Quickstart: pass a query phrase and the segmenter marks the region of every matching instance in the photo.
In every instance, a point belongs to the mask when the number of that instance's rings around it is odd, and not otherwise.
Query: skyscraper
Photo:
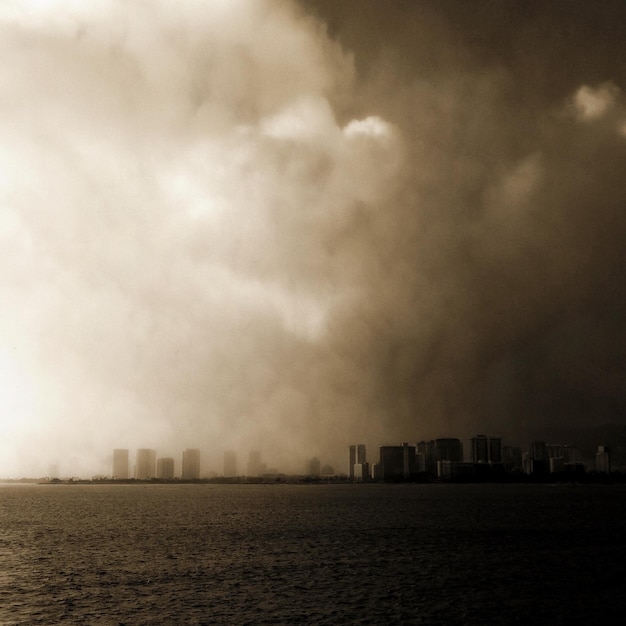
[[[113,460],[112,475],[113,479],[129,479],[129,449],[113,449]]]
[[[502,441],[500,437],[487,436],[483,435],[477,435],[471,439],[472,459],[472,463],[487,463],[494,464],[502,462]]]
[[[223,471],[224,477],[233,477],[237,476],[237,466],[236,451],[224,451],[224,466]]]
[[[253,450],[249,452],[249,457],[247,467],[247,475],[253,477],[260,476],[266,472],[266,464],[262,462],[261,457],[261,452],[257,450]]]
[[[142,480],[150,479],[156,477],[156,450],[152,449],[138,449],[136,455],[136,469],[135,473],[137,479]]]
[[[364,444],[359,444],[355,445],[349,445],[349,477],[354,480],[355,476],[355,472],[354,465],[364,465],[366,462],[366,448]]]
[[[477,435],[471,439],[472,461],[474,463],[488,463],[489,459],[489,441],[487,436],[483,435]]]
[[[611,470],[610,465],[610,461],[609,448],[605,446],[599,445],[595,458],[595,466],[596,472],[600,473],[604,473],[608,474]]]
[[[182,479],[187,480],[200,479],[200,449],[184,449],[182,457]]]
[[[459,462],[463,462],[463,449],[461,441],[457,438],[439,438],[435,440],[435,457],[437,462],[442,461]]]
[[[380,477],[386,481],[399,481],[414,478],[417,473],[417,459],[415,446],[409,446],[406,442],[399,446],[386,446],[380,447]]]
[[[156,476],[158,479],[169,480],[174,479],[174,459],[169,457],[157,459],[157,472]]]

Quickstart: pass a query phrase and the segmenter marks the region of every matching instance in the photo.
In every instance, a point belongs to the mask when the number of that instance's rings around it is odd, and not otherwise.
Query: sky
[[[223,450],[236,450],[242,473],[249,449],[261,450],[264,462],[285,472],[300,472],[311,456],[347,472],[347,445],[366,442],[371,459],[379,445],[488,432],[521,445],[550,428],[626,423],[625,236],[626,90],[626,5],[622,2],[457,1],[275,0],[32,2],[3,0],[0,11],[0,247],[0,477],[44,476],[54,462],[62,475],[109,474],[113,448],[156,447],[158,455],[179,458],[183,448],[201,448],[204,471],[222,471]]]

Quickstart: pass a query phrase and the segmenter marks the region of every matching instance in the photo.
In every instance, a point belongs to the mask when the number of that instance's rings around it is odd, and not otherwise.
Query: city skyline
[[[582,465],[587,470],[607,473],[613,471],[624,472],[626,468],[626,448],[619,441],[615,446],[587,441],[580,449],[568,439],[569,443],[557,443],[535,439],[525,444],[504,440],[498,435],[476,434],[466,438],[448,436],[431,439],[415,438],[403,443],[386,442],[382,445],[349,444],[343,460],[333,466],[323,451],[317,456],[303,457],[295,469],[278,467],[258,449],[245,451],[225,450],[217,457],[212,457],[200,448],[187,448],[179,451],[177,459],[160,450],[147,448],[114,448],[111,455],[108,469],[95,465],[81,474],[59,471],[63,463],[50,464],[48,473],[38,477],[88,479],[93,477],[121,480],[193,480],[222,477],[227,478],[247,477],[251,478],[275,475],[342,476],[355,481],[376,479],[403,480],[421,475],[442,478],[439,461],[462,465],[502,466],[508,472],[520,472],[526,474],[551,474],[563,470],[565,466]],[[390,466],[400,468],[387,475],[384,469],[386,457]],[[448,467],[446,477],[453,477],[454,467]],[[0,480],[19,478],[0,475]],[[37,476],[21,476],[32,480]]]
[[[129,3],[119,0],[80,2],[0,2],[1,50],[8,62],[0,86],[0,295],[0,476],[45,475],[51,464],[74,475],[110,472],[110,452],[118,446],[153,449],[179,463],[179,450],[198,448],[219,473],[225,450],[262,451],[261,460],[238,456],[238,473],[257,463],[299,473],[313,457],[338,468],[352,441],[386,444],[456,434],[464,439],[480,431],[523,443],[535,437],[558,442],[566,431],[608,446],[626,430],[626,289],[623,278],[626,124],[625,4],[621,2],[461,1],[250,0]]]

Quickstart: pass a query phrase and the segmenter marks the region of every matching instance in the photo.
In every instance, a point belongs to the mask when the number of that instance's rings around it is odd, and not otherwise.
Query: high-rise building
[[[548,459],[548,453],[546,443],[543,441],[533,440],[530,445],[529,455],[531,460],[535,461],[546,462]]]
[[[549,460],[548,451],[545,441],[533,440],[530,445],[529,451],[524,462],[524,469],[525,473],[536,475],[542,475],[547,474],[549,467]]]
[[[137,479],[142,480],[150,479],[156,477],[156,450],[152,449],[138,449],[136,455],[136,465],[135,474]]]
[[[417,459],[415,446],[409,446],[406,442],[399,446],[386,446],[380,447],[380,467],[379,469],[382,480],[391,481],[407,480],[415,477],[417,473]]]
[[[494,464],[502,463],[502,441],[500,437],[496,437],[481,435],[477,435],[471,439],[472,458],[472,462],[481,464],[485,463]]]
[[[472,463],[487,463],[489,453],[488,438],[484,435],[477,435],[471,438]]]
[[[498,437],[489,436],[489,462],[492,464],[499,464],[503,462],[502,453],[502,439]]]
[[[182,455],[182,480],[192,480],[200,478],[200,449],[184,449]]]
[[[605,473],[607,474],[611,472],[610,463],[609,448],[605,446],[599,446],[595,458],[595,466],[596,472],[601,473]]]
[[[504,468],[507,472],[518,472],[522,470],[522,452],[521,448],[514,446],[502,446],[502,456]]]
[[[435,442],[432,440],[428,441],[421,441],[416,444],[417,464],[417,471],[421,473],[427,473],[434,476],[437,470],[436,462],[437,462],[435,454]]]
[[[236,451],[224,451],[224,458],[223,473],[224,477],[233,477],[237,476],[237,466]]]
[[[310,476],[319,476],[320,474],[321,463],[317,457],[312,457],[307,463],[307,474]]]
[[[366,463],[366,448],[364,444],[358,444],[354,445],[349,445],[349,476],[351,479],[355,478],[355,472],[354,465],[362,465]]]
[[[462,442],[457,438],[439,438],[434,440],[435,446],[435,455],[436,461],[440,461],[463,462],[463,449]]]
[[[157,472],[156,476],[158,479],[169,480],[174,479],[174,459],[169,457],[157,459]]]
[[[247,466],[247,476],[253,477],[257,477],[262,475],[266,473],[266,464],[261,461],[261,452],[256,450],[249,451],[249,456]]]
[[[129,479],[129,449],[113,449],[113,460],[112,475],[113,479]]]

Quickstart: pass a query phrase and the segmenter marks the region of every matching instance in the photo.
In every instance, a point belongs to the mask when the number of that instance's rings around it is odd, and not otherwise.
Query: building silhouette
[[[135,475],[137,479],[142,480],[150,479],[156,477],[156,450],[152,449],[138,449],[136,453],[136,462]]]
[[[609,474],[611,470],[610,461],[609,448],[606,446],[599,445],[595,457],[595,468],[596,472],[601,473]]]
[[[524,473],[539,476],[547,474],[549,467],[549,460],[547,448],[545,441],[533,440],[530,444],[528,452],[523,459]]]
[[[182,472],[181,476],[183,480],[192,480],[200,478],[200,449],[184,449],[182,455]]]
[[[471,444],[472,462],[482,464],[497,464],[502,463],[502,438],[482,435],[477,435],[471,439]]]
[[[224,451],[223,469],[223,473],[224,477],[233,477],[237,476],[237,460],[235,451]]]
[[[113,456],[112,477],[115,479],[127,479],[130,477],[129,468],[129,449],[114,449]]]
[[[459,462],[463,462],[463,446],[461,440],[457,438],[438,438],[434,440],[435,456],[437,462],[442,461]]]
[[[354,445],[349,445],[349,477],[353,480],[355,477],[355,465],[362,465],[366,464],[366,448],[364,444],[358,444]]]
[[[502,447],[502,460],[505,471],[510,472],[521,472],[523,468],[522,459],[522,451],[520,447],[514,446],[506,445]]]
[[[320,476],[320,471],[321,465],[320,460],[316,457],[312,457],[307,463],[307,472],[306,472],[309,476],[313,476],[315,477]]]
[[[157,459],[157,472],[156,476],[158,479],[169,480],[173,480],[175,475],[174,466],[174,459],[170,457],[166,457]]]
[[[430,441],[421,441],[416,444],[417,466],[417,471],[420,473],[426,473],[433,476],[436,475],[437,470],[435,450],[435,444],[434,439]]]
[[[247,466],[247,476],[253,477],[257,477],[262,475],[266,473],[266,464],[261,461],[261,452],[256,450],[249,451],[249,456]]]
[[[380,457],[379,466],[377,471],[381,479],[385,481],[399,481],[413,479],[417,474],[417,463],[416,450],[415,446],[411,446],[407,443],[404,443],[400,446],[386,446],[380,447]]]

